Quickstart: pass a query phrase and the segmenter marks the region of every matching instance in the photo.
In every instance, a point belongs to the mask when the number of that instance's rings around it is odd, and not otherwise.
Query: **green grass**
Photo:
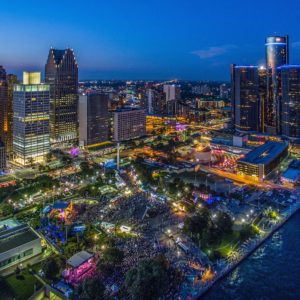
[[[240,243],[240,236],[239,232],[235,231],[232,232],[232,233],[225,235],[219,243],[209,245],[209,247],[205,249],[204,250],[204,251],[210,258],[214,260],[213,256],[215,251],[217,251],[221,257],[226,258],[229,254],[236,246],[239,241]]]
[[[11,288],[13,292],[16,299],[17,300],[27,300],[34,292],[34,286],[36,283],[36,289],[39,289],[40,285],[41,285],[39,281],[31,274],[30,274],[28,270],[24,270],[22,273],[22,279],[18,279],[15,274],[13,274],[6,278],[5,279],[7,283]]]

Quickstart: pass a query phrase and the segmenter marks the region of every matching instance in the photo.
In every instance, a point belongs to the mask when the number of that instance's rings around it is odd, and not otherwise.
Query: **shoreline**
[[[236,261],[232,263],[227,265],[218,275],[213,281],[202,287],[200,291],[192,298],[196,300],[201,300],[203,296],[207,293],[214,287],[216,283],[223,279],[235,269],[243,262],[256,250],[270,238],[292,217],[300,210],[300,202],[298,202],[293,205],[287,210],[283,214],[283,220],[279,223],[274,225],[270,231],[268,232],[260,239],[251,240],[249,247],[241,257]]]

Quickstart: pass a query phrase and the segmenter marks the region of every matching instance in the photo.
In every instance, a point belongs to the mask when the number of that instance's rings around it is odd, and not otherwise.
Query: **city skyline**
[[[247,4],[234,0],[225,3],[218,1],[206,3],[171,1],[144,3],[133,1],[125,4],[120,1],[112,1],[108,3],[99,3],[90,0],[85,4],[66,1],[62,3],[39,3],[30,0],[31,5],[21,3],[17,7],[9,3],[3,5],[0,14],[3,24],[1,35],[4,47],[0,49],[1,63],[9,73],[16,73],[20,76],[23,70],[32,70],[43,71],[48,49],[51,47],[61,49],[74,48],[80,69],[79,80],[98,79],[165,79],[210,80],[230,81],[229,67],[230,63],[259,65],[265,60],[264,43],[266,36],[290,34],[290,63],[296,63],[300,49],[300,34],[295,30],[299,3],[293,3],[293,10],[287,5],[278,10],[279,1],[252,2]],[[56,14],[52,7],[59,7],[60,14]],[[283,24],[276,21],[283,19],[290,16]],[[40,17],[32,7],[36,7],[41,13]],[[260,15],[268,8],[268,15]],[[224,34],[224,32],[234,32],[234,34]]]

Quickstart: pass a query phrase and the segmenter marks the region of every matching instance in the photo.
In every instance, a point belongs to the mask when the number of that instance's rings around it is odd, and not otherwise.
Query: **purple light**
[[[79,156],[80,152],[80,149],[77,147],[73,147],[69,150],[71,151],[69,152],[72,157],[76,157]]]
[[[186,126],[187,128],[186,124],[181,124],[177,123],[175,127],[176,131],[182,131],[186,130]]]

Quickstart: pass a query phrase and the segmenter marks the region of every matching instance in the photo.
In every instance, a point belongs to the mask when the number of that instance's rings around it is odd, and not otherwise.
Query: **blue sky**
[[[204,80],[229,80],[229,63],[248,64],[260,64],[264,62],[264,38],[275,33],[281,35],[290,34],[290,59],[292,63],[300,63],[300,32],[299,28],[300,10],[300,1],[292,0],[281,1],[275,0],[172,0],[90,0],[80,1],[76,0],[26,1],[3,1],[0,8],[0,38],[0,63],[10,72],[20,73],[25,69],[43,71],[49,47],[64,48],[69,46],[75,50],[80,70],[80,79],[169,79],[174,78]]]

